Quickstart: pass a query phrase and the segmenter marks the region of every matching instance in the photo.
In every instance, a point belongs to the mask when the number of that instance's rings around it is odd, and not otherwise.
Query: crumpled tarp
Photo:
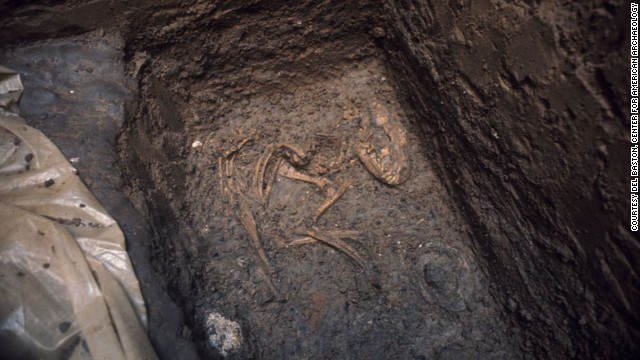
[[[76,170],[65,158],[56,146],[41,132],[27,125],[23,119],[14,113],[22,88],[19,75],[0,65],[0,356],[9,358],[76,359],[155,359],[156,355],[148,339],[146,329],[147,323],[145,307],[137,279],[126,251],[123,234],[116,223],[81,181]]]

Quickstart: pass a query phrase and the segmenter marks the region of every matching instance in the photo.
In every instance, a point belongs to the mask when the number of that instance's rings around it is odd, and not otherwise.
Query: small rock
[[[243,341],[241,328],[238,323],[227,319],[218,313],[210,313],[207,318],[205,325],[207,329],[209,343],[223,356],[226,357],[230,352],[234,352],[238,350],[242,344]]]

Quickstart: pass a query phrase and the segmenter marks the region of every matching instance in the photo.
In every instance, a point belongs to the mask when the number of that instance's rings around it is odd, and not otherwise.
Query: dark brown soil
[[[20,50],[32,41],[81,34],[71,40],[51,40],[66,54],[64,41],[101,43],[121,37],[122,42],[97,57],[105,63],[124,61],[132,90],[124,95],[105,95],[126,102],[118,142],[104,145],[123,173],[124,188],[118,185],[148,224],[148,237],[126,233],[133,248],[148,249],[154,266],[185,315],[185,324],[172,320],[173,337],[195,341],[202,357],[331,359],[632,358],[638,351],[638,261],[640,254],[637,235],[628,232],[627,164],[628,100],[628,50],[628,4],[621,1],[558,2],[378,1],[320,1],[132,1],[7,2],[0,6],[0,39]],[[358,118],[345,117],[355,109],[364,112],[373,100],[383,104],[408,133],[406,149],[412,170],[406,182],[394,187],[375,179],[353,152],[360,139]],[[277,176],[267,202],[252,197],[252,183],[259,160],[271,144],[290,143],[306,151],[310,163],[297,165],[297,170],[341,184],[350,181],[353,185],[314,223],[313,214],[329,195],[309,183]],[[321,241],[293,246],[314,224],[319,232],[350,232],[343,240],[358,256]],[[162,357],[175,358],[166,340],[172,330],[150,328],[150,334]],[[247,231],[246,216],[252,213],[260,238],[258,247]],[[143,284],[151,308],[166,308]],[[278,152],[266,170],[269,175],[280,157],[290,164],[297,162]],[[251,138],[235,155],[224,154],[246,138]],[[36,66],[44,75],[55,70],[56,63]],[[150,271],[142,260],[135,265],[141,271]],[[75,54],[64,61],[77,62],[84,56]],[[260,246],[273,270],[259,257]],[[232,157],[235,171],[226,170]]]

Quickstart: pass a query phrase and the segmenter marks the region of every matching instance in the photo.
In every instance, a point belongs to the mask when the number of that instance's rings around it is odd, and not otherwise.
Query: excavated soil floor
[[[178,232],[190,270],[197,281],[189,285],[188,308],[193,308],[194,322],[205,339],[216,334],[211,320],[218,315],[237,323],[246,331],[243,358],[257,353],[267,358],[415,358],[440,356],[458,358],[464,354],[470,358],[502,357],[507,350],[505,332],[497,317],[484,280],[469,249],[466,229],[429,165],[419,137],[396,98],[382,64],[375,59],[351,65],[336,77],[297,87],[294,91],[258,94],[233,106],[231,111],[221,115],[214,127],[195,127],[186,131],[181,143],[186,149],[182,166],[186,170],[181,182],[184,194],[164,194],[171,203],[176,195],[184,198],[179,223],[187,225]],[[366,112],[373,101],[383,105],[389,111],[389,121],[406,133],[407,181],[392,187],[373,177],[356,154],[361,126],[357,114]],[[384,132],[375,126],[372,114],[369,141],[377,150],[391,142]],[[347,186],[347,190],[317,218],[318,208]],[[158,258],[173,258],[175,249],[157,244]],[[306,159],[297,159],[288,147],[304,152]],[[303,175],[311,177],[320,185],[300,179]],[[259,238],[252,238],[253,221]],[[160,170],[154,176],[163,177],[167,172]],[[288,173],[282,169],[294,170],[297,176]]]

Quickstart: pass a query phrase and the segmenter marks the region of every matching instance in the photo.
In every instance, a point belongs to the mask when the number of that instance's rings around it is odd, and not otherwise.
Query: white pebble
[[[200,147],[204,144],[201,141],[197,140],[196,140],[191,144],[192,148],[195,148]]]
[[[205,325],[209,336],[209,343],[219,351],[222,356],[226,357],[229,352],[234,352],[238,350],[242,344],[243,341],[241,328],[238,323],[227,319],[218,313],[210,313],[207,318]]]

